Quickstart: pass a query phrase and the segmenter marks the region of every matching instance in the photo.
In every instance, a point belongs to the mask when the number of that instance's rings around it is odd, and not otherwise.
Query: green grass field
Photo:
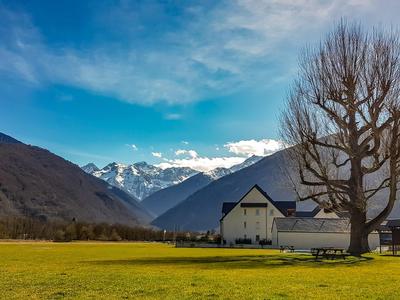
[[[315,262],[311,255],[283,254],[273,250],[219,249],[177,249],[171,246],[159,244],[131,243],[0,243],[0,297],[6,299],[51,299],[72,298],[95,299],[205,299],[210,298],[235,299],[400,299],[400,257],[368,255],[361,259],[351,258],[344,260]]]

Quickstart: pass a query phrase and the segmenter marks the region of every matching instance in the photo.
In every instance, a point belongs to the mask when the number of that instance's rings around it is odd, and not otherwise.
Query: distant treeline
[[[7,217],[5,218],[0,218],[0,239],[16,239],[39,240],[69,241],[76,240],[122,241],[120,240],[133,241],[158,241],[179,239],[183,239],[188,234],[182,233],[166,232],[152,228],[138,227],[134,227],[118,224],[112,225],[104,223],[95,224],[89,223],[71,221],[67,222],[43,221],[35,219],[22,217]]]

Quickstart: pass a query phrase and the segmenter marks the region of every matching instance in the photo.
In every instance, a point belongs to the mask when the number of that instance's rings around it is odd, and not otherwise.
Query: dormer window
[[[294,209],[287,209],[287,216],[290,217],[296,216],[295,215],[296,210]]]

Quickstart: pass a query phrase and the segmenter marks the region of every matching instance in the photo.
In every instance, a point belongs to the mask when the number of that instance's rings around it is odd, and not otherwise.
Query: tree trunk
[[[351,226],[350,245],[348,251],[351,254],[355,256],[360,256],[361,254],[369,252],[370,250],[368,242],[368,238],[369,232],[368,232],[365,224],[366,222],[366,213],[364,212],[357,211],[352,213],[350,222]]]

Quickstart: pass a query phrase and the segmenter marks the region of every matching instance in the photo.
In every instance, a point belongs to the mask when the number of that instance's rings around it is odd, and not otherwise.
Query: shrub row
[[[46,221],[24,217],[8,217],[0,219],[0,239],[20,239],[43,240],[65,241],[80,240],[122,241],[120,240],[135,241],[157,241],[178,239],[182,239],[185,235],[184,233],[165,232],[157,229],[144,227],[134,227],[118,224],[75,222],[76,221],[66,222]]]

